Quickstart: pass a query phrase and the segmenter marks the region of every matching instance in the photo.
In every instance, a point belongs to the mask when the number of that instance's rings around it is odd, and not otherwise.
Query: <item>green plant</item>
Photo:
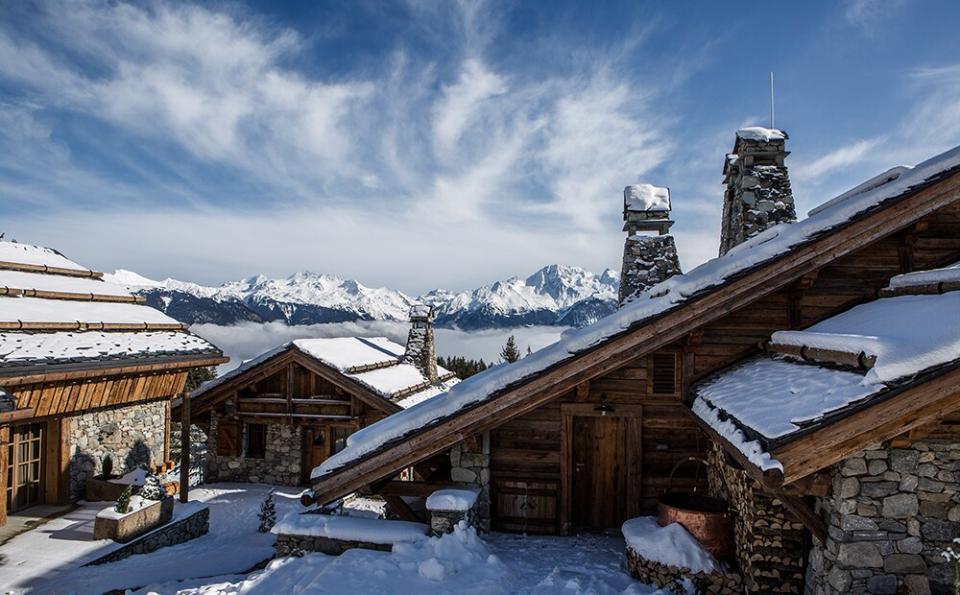
[[[102,464],[102,474],[105,478],[109,479],[112,475],[113,467],[113,460],[111,455],[107,453],[102,459],[101,466]]]
[[[265,533],[270,531],[276,523],[276,513],[275,504],[273,498],[273,491],[271,490],[261,505],[259,515],[260,525],[259,523],[258,532]]]
[[[166,496],[166,492],[160,479],[159,476],[153,473],[147,473],[144,483],[139,493],[139,495],[148,500],[161,500]]]
[[[129,511],[130,501],[132,494],[132,486],[127,486],[117,499],[114,509],[117,513],[124,514]]]

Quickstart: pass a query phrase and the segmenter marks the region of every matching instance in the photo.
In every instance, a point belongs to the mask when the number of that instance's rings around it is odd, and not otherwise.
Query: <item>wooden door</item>
[[[618,530],[625,520],[638,516],[642,508],[642,405],[616,405],[612,411],[599,410],[594,404],[579,404],[564,404],[561,408],[562,415],[561,490],[561,532],[566,533],[579,530],[595,531]]]
[[[301,481],[306,484],[310,482],[310,476],[314,468],[322,463],[328,457],[329,451],[329,433],[326,428],[318,427],[305,427],[303,430],[303,443],[301,473]]]
[[[627,517],[627,417],[578,417],[573,419],[573,523],[575,527],[592,530],[600,530],[619,527]]]
[[[44,424],[40,423],[13,426],[10,433],[10,440],[8,444],[6,478],[6,503],[8,512],[14,512],[43,502],[44,494],[44,468],[43,464],[44,442]]]

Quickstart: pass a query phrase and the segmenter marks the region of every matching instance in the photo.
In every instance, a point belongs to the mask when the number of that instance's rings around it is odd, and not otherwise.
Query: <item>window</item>
[[[260,459],[265,458],[267,426],[263,424],[246,424],[245,429],[245,456],[249,458],[256,458]]]
[[[349,427],[341,427],[332,427],[332,434],[331,455],[342,451],[346,446],[347,439],[350,434],[353,433],[353,428]]]
[[[676,395],[678,391],[677,388],[677,354],[670,352],[660,352],[652,354],[651,390],[651,394],[658,395]]]

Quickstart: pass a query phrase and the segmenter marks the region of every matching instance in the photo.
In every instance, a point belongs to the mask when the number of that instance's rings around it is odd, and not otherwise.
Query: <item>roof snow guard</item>
[[[38,246],[0,241],[0,376],[26,376],[102,366],[109,362],[111,368],[151,364],[209,365],[226,362],[220,350],[205,340],[185,331],[189,327],[148,306],[124,288],[101,280],[101,274],[85,268],[53,250]]]
[[[957,200],[955,193],[921,193],[924,189],[953,178],[960,170],[960,146],[915,166],[895,180],[849,198],[802,221],[774,226],[689,272],[655,285],[618,311],[588,327],[565,332],[558,341],[513,364],[497,366],[467,379],[448,391],[351,434],[344,449],[313,470],[314,490],[320,498],[337,497],[384,476],[458,441],[457,437],[474,430],[473,420],[501,416],[505,409],[530,404],[547,384],[581,377],[587,370],[602,369],[604,362],[626,354],[632,358],[682,336],[725,306],[733,307],[770,284],[770,278],[802,274],[817,266],[823,253],[839,257],[859,248],[856,233],[891,231]],[[910,203],[909,216],[890,221],[872,216],[902,203]],[[412,452],[409,443],[416,437],[421,447]],[[587,354],[599,354],[588,362]],[[566,365],[582,361],[582,366]]]

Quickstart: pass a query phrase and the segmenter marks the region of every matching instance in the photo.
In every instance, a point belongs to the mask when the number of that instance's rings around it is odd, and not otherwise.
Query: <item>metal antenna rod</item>
[[[775,106],[774,83],[774,74],[771,70],[770,75],[770,106],[771,128],[775,128]]]

